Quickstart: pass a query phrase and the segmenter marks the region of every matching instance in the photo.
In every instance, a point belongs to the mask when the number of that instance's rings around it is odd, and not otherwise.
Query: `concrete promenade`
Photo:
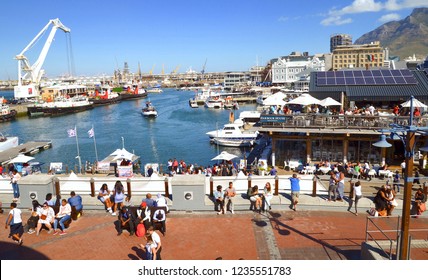
[[[358,217],[347,210],[348,202],[328,202],[321,196],[302,195],[296,212],[289,208],[289,199],[287,195],[276,198],[271,212],[259,214],[248,210],[249,203],[246,199],[238,200],[238,209],[233,215],[229,212],[224,215],[218,215],[213,211],[175,211],[172,207],[167,219],[167,235],[161,237],[163,246],[162,258],[166,260],[213,260],[219,257],[226,260],[236,260],[240,259],[251,260],[354,260],[361,259],[362,244],[366,239],[367,210],[370,206],[371,198],[384,181],[376,179],[370,182],[362,180],[364,198],[361,202]],[[143,251],[138,245],[145,242],[142,237],[130,236],[126,231],[118,237],[114,222],[118,219],[103,210],[86,210],[80,219],[72,222],[67,235],[61,236],[48,235],[47,231],[42,231],[40,236],[24,234],[24,245],[20,247],[8,238],[8,231],[4,230],[0,232],[0,260],[15,259],[90,260],[143,260]],[[428,231],[428,217],[425,212],[420,219],[411,219],[410,228],[414,240],[423,240],[424,244],[411,247],[411,260],[428,260],[428,252],[426,243]],[[384,230],[397,230],[397,216],[401,214],[401,192],[398,197],[399,206],[395,209],[392,217],[376,219],[376,223]],[[27,209],[23,209],[24,222],[28,219],[30,213]],[[2,200],[5,212],[2,216],[6,218],[8,201]],[[396,233],[391,231],[388,235],[392,240]],[[379,234],[372,233],[380,239],[386,239]]]

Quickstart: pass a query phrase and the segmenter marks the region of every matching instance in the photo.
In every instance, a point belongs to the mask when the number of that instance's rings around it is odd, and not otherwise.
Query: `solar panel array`
[[[357,86],[360,85],[406,85],[417,84],[417,81],[410,70],[406,69],[398,70],[381,69],[383,70],[360,70],[338,71],[317,72],[317,78],[316,80],[317,86],[349,85]]]

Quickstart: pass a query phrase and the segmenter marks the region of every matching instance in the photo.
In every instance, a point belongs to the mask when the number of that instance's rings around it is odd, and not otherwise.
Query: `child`
[[[400,191],[400,174],[398,170],[397,170],[393,178],[393,188],[394,192],[396,187],[397,187],[397,193],[401,192]]]

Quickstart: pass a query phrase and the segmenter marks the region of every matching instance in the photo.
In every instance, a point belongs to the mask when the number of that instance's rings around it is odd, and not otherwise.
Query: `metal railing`
[[[392,261],[395,251],[396,257],[398,260],[398,248],[400,240],[400,234],[401,216],[394,217],[388,216],[384,217],[380,217],[367,216],[366,223],[366,235],[365,242],[373,241],[386,258]],[[390,225],[396,217],[397,221],[396,226],[388,229],[382,228],[380,221],[388,221]],[[415,234],[419,232],[426,232],[425,240],[428,240],[428,228],[415,228],[410,229],[409,231]],[[385,246],[382,246],[381,241],[386,241],[390,244],[388,245],[389,250],[384,250]],[[411,246],[412,239],[415,240],[414,238],[410,238],[409,245],[409,259]],[[426,219],[426,217],[412,215],[411,217],[415,218],[419,218]],[[395,243],[395,250],[393,249]],[[390,235],[393,234],[393,236]]]

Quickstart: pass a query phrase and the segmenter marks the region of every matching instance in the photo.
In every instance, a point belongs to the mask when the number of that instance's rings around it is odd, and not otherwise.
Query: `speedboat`
[[[242,120],[238,119],[233,123],[223,125],[225,126],[221,129],[211,131],[206,133],[209,137],[211,142],[219,145],[226,146],[239,147],[248,146],[252,146],[259,134],[258,131],[253,132],[244,130],[243,128],[243,124]]]
[[[147,103],[146,101],[146,105],[142,110],[142,115],[146,117],[157,117],[158,114],[155,108],[149,100]]]
[[[8,149],[13,148],[18,146],[19,138],[16,136],[8,137],[10,136],[4,136],[1,132],[0,134],[0,151],[4,151]]]

